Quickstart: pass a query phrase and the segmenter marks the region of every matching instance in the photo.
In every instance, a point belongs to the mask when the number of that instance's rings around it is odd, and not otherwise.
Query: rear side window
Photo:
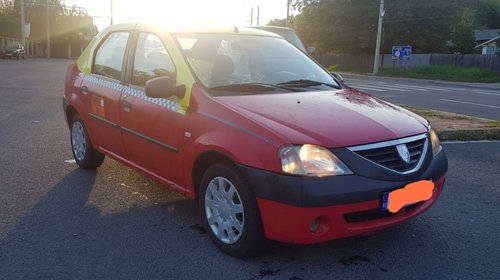
[[[140,33],[135,54],[133,71],[132,76],[132,84],[137,86],[144,87],[147,81],[156,77],[167,76],[174,80],[176,79],[176,72],[175,67],[163,43],[156,35],[145,33]]]
[[[129,32],[116,32],[110,34],[100,46],[96,53],[94,66],[93,69],[93,73],[101,75],[113,79],[120,80],[121,78],[122,69],[125,51],[129,35]]]

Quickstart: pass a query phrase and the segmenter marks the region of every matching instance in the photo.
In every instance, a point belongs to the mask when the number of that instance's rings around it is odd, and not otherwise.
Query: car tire
[[[103,162],[105,156],[94,148],[91,141],[83,122],[77,113],[72,119],[70,129],[70,137],[71,147],[74,158],[76,162],[81,168],[86,169],[95,169],[100,166]]]
[[[198,198],[203,224],[207,232],[217,247],[226,254],[236,257],[243,257],[252,255],[256,253],[264,241],[264,237],[262,223],[256,199],[252,192],[235,167],[228,164],[216,164],[209,167],[204,174],[202,178],[198,194]]]

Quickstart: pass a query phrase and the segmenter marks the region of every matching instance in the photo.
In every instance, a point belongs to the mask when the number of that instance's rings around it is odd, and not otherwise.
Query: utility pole
[[[292,0],[287,0],[287,12],[285,26],[288,27],[289,25],[289,17],[290,5],[290,1]]]
[[[257,5],[257,26],[259,26],[260,16],[260,7],[261,6]]]
[[[375,54],[374,60],[373,73],[374,75],[378,74],[379,63],[380,57],[380,49],[382,30],[383,18],[385,13],[384,6],[384,0],[381,0],[380,3],[379,17],[378,24]]]
[[[20,3],[20,7],[21,25],[21,31],[20,42],[24,47],[25,45],[25,5],[24,0],[21,0]]]
[[[250,12],[251,15],[250,26],[253,26],[253,7],[251,7],[251,14]]]
[[[110,0],[110,25],[113,25],[113,0]]]
[[[49,0],[47,0],[46,3],[46,7],[47,25],[47,58],[51,58],[51,50],[50,33],[50,13]]]

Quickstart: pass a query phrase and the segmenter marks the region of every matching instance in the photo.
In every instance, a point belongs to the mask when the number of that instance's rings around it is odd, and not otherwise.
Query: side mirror
[[[310,47],[312,46],[308,47],[307,48],[306,50],[307,54],[312,55],[316,50],[316,48],[314,47]]]
[[[330,72],[331,75],[338,81],[343,84],[344,84],[344,80],[342,76],[339,74],[334,72]]]
[[[163,77],[158,77],[150,80],[146,82],[145,91],[145,96],[153,98],[164,98],[172,96],[176,96],[179,98],[183,98],[185,94],[186,89],[184,85],[176,86],[176,81],[166,76],[161,76]]]

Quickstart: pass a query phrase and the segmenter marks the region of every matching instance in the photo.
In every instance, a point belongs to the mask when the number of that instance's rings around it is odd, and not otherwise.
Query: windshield
[[[283,90],[285,85],[292,87],[313,87],[318,89],[333,88],[341,88],[330,75],[306,55],[282,38],[274,37],[228,34],[190,34],[178,34],[176,37],[188,61],[199,80],[208,89],[236,89],[235,85],[270,85],[277,89]],[[244,90],[257,87],[239,87]]]
[[[7,46],[9,47],[6,48],[11,49],[20,49],[22,48],[20,44],[18,43],[14,43]]]

